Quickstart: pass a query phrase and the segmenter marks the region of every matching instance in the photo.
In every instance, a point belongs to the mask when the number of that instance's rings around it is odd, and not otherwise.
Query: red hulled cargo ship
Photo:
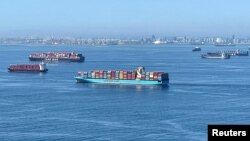
[[[48,52],[46,53],[36,53],[29,55],[29,60],[32,61],[57,61],[74,62],[84,62],[85,58],[82,54],[71,52],[72,53],[58,52]]]
[[[11,72],[46,72],[49,70],[46,68],[46,64],[45,63],[42,63],[38,64],[13,64],[8,67],[8,70]]]

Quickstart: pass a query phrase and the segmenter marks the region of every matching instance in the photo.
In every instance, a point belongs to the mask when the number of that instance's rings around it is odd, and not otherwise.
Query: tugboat
[[[224,52],[220,53],[209,53],[201,55],[201,58],[212,59],[230,59],[230,55]]]
[[[98,83],[117,84],[127,84],[138,85],[136,84],[145,85],[168,85],[169,79],[168,73],[160,72],[145,72],[145,71],[144,67],[137,67],[139,68],[135,71],[116,71],[112,70],[108,71],[103,70],[87,72],[78,72],[76,77],[74,78],[80,83]]]
[[[196,47],[191,50],[193,51],[201,51],[201,48],[197,46]]]
[[[46,68],[46,64],[45,63],[42,63],[38,64],[13,64],[8,67],[8,70],[11,72],[46,72],[49,70]]]

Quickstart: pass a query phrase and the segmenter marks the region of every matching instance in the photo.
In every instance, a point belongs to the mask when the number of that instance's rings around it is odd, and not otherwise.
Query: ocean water
[[[98,141],[109,140],[113,141],[122,140],[137,140],[145,141],[149,140],[194,141],[207,141],[207,124],[250,124],[250,57],[233,57],[228,60],[201,59],[200,55],[209,51],[215,51],[227,49],[238,49],[247,50],[248,46],[224,47],[202,46],[202,52],[192,52],[193,45],[169,45],[149,46],[145,45],[129,46],[53,46],[1,45],[0,50],[1,54],[0,61],[0,141],[59,140],[89,140]],[[133,70],[138,66],[145,66],[146,70],[151,71],[164,71],[169,73],[170,77],[170,82],[169,87],[153,86],[142,86],[87,84],[80,84],[75,82],[74,77],[77,71],[104,70]],[[85,63],[54,63],[46,64],[49,70],[46,74],[38,73],[10,73],[6,70],[9,64],[22,63],[33,63],[28,61],[28,55],[34,52],[47,52],[50,51],[81,52],[87,57]]]

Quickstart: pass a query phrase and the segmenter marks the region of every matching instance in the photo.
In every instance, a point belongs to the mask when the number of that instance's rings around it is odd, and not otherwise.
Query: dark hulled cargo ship
[[[49,70],[46,68],[46,64],[45,63],[42,63],[38,64],[13,64],[8,67],[8,70],[11,72],[46,72]]]
[[[85,58],[82,54],[72,52],[72,53],[55,52],[48,52],[46,53],[35,53],[30,55],[29,58],[30,61],[56,61],[73,62],[84,62]]]
[[[236,50],[231,50],[223,51],[213,52],[209,52],[205,55],[202,55],[202,58],[214,58],[229,59],[230,57],[231,56],[248,56],[249,54],[249,52],[247,51],[242,51],[238,49]]]
[[[236,46],[236,44],[232,43],[216,43],[215,46]]]
[[[230,59],[230,54],[224,53],[225,52],[218,53],[220,52],[216,53],[218,52],[214,53],[211,53],[203,54],[202,53],[201,58],[212,59]]]
[[[169,81],[169,78],[168,73],[162,72],[146,72],[144,71],[144,67],[140,67],[135,71],[116,71],[112,70],[108,71],[103,70],[87,72],[78,72],[77,76],[74,78],[78,81],[76,82],[85,83],[99,83],[118,84],[133,84],[152,85],[168,85]]]
[[[242,51],[238,49],[236,50],[234,50],[226,51],[226,53],[231,55],[234,56],[248,56],[249,54],[249,52],[247,51]]]

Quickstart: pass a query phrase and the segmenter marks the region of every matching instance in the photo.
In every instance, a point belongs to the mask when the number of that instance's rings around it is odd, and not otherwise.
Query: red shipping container
[[[123,75],[123,79],[127,80],[127,75]]]
[[[95,72],[95,78],[97,78],[97,80],[100,76],[99,72]]]
[[[101,78],[103,78],[103,74],[101,72],[99,76]]]
[[[153,72],[153,75],[154,77],[159,75],[158,74],[157,72]]]

